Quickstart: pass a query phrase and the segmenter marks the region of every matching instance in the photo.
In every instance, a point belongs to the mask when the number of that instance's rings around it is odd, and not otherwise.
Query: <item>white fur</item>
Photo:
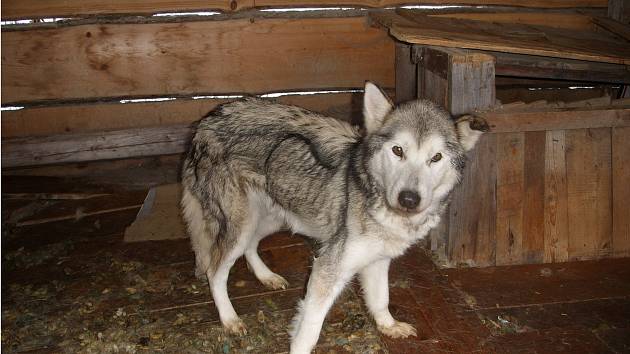
[[[450,156],[446,153],[445,142],[441,136],[435,135],[428,136],[418,147],[415,137],[409,132],[403,131],[395,136],[392,140],[385,144],[372,161],[371,171],[378,171],[374,176],[377,180],[386,190],[386,198],[390,207],[404,209],[399,205],[398,198],[399,193],[404,190],[417,191],[421,198],[420,203],[416,211],[419,215],[409,216],[416,219],[414,223],[418,225],[420,220],[434,210],[427,210],[437,202],[441,201],[457,182],[458,177],[451,167]],[[393,146],[400,146],[403,150],[404,156],[401,158],[392,153]],[[442,160],[432,163],[430,159],[438,153],[442,153]]]
[[[363,113],[364,115],[366,130],[370,132],[377,130],[381,125],[386,116],[393,108],[391,102],[376,85],[366,81],[365,88]]]
[[[465,151],[470,151],[476,144],[483,133],[482,131],[476,130],[471,129],[470,124],[470,120],[473,117],[467,118],[470,116],[465,116],[464,119],[461,119],[457,122],[456,127],[459,139],[460,142]]]
[[[385,201],[380,205],[371,205],[368,210],[348,204],[347,234],[334,238],[311,220],[304,220],[297,215],[276,205],[265,191],[252,189],[247,191],[247,219],[239,223],[240,233],[229,254],[223,255],[219,266],[213,274],[209,272],[209,256],[197,255],[197,268],[206,272],[221,321],[230,332],[244,334],[247,330],[230,303],[227,291],[227,281],[230,269],[238,257],[244,254],[251,269],[262,283],[273,289],[285,289],[288,285],[286,280],[269,269],[257,254],[257,246],[261,239],[287,225],[294,231],[325,241],[320,258],[315,258],[305,297],[298,305],[298,312],[292,323],[290,353],[295,354],[310,353],[317,342],[325,317],[338,295],[355,274],[359,274],[366,305],[381,332],[394,338],[416,336],[416,330],[409,324],[395,320],[388,309],[389,301],[388,270],[392,259],[401,255],[413,244],[427,235],[429,231],[439,223],[444,200],[458,180],[458,172],[454,169],[444,137],[436,134],[425,137],[419,144],[416,134],[402,130],[380,148],[371,159],[369,168],[371,175],[385,192]],[[182,205],[195,250],[207,250],[214,246],[200,243],[210,242],[217,226],[205,221],[201,204],[186,188],[183,194]],[[368,82],[365,87],[364,114],[368,133],[379,129],[393,108],[389,100],[378,87]],[[464,149],[471,150],[482,132],[470,129],[470,120],[457,122],[457,133]],[[398,197],[402,190],[412,190],[420,195],[420,204],[413,210],[408,210],[399,204]],[[347,140],[352,141],[356,132],[348,128],[345,134],[331,136],[340,141],[339,147]],[[402,159],[392,153],[392,146],[400,146],[405,153]],[[442,160],[430,161],[438,153],[442,154]]]

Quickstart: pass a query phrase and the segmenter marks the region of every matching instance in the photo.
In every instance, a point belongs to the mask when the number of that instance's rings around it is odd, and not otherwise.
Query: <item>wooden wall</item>
[[[226,98],[191,100],[195,96],[219,96],[291,91],[361,90],[365,80],[374,81],[389,89],[394,88],[394,43],[385,32],[368,24],[365,9],[419,4],[440,5],[462,4],[467,5],[502,6],[501,11],[510,6],[554,9],[573,8],[604,12],[607,0],[539,0],[524,2],[513,0],[435,0],[413,1],[379,0],[325,1],[240,0],[210,1],[117,0],[108,2],[85,0],[8,0],[3,2],[2,20],[36,19],[34,24],[2,27],[2,105],[26,107],[16,111],[2,111],[2,138],[141,127],[194,121]],[[345,119],[360,115],[360,92],[284,97],[284,102],[300,104]],[[260,11],[292,7],[341,7],[347,10],[330,9],[312,12],[278,13]],[[154,13],[218,11],[216,16],[154,17]],[[172,101],[120,104],[120,99],[175,97]],[[51,17],[71,18],[61,23],[47,23],[36,20]],[[575,22],[577,17],[570,15],[564,21]]]
[[[335,93],[284,96],[278,99],[348,120],[360,114],[361,93],[351,93],[362,88],[365,80],[372,80],[391,90],[395,85],[394,65],[395,59],[394,41],[382,30],[371,26],[363,9],[413,4],[502,6],[492,16],[500,22],[506,6],[541,8],[580,8],[585,11],[606,12],[607,0],[439,0],[405,1],[385,0],[313,1],[253,0],[209,1],[119,0],[106,2],[90,0],[5,0],[2,7],[2,20],[72,17],[68,21],[56,24],[37,22],[21,26],[2,26],[2,106],[24,106],[21,110],[2,111],[2,139],[190,123],[232,96],[273,92],[339,91]],[[475,200],[479,208],[461,209],[451,208],[450,236],[446,250],[452,262],[481,265],[553,262],[609,256],[630,256],[630,216],[625,201],[630,199],[629,127],[595,126],[548,126],[529,131],[502,130],[484,136],[471,160],[465,181],[454,197]],[[75,175],[102,168],[109,179],[114,174],[110,167],[83,165],[60,171],[50,166],[36,171],[9,171],[14,174]],[[497,79],[496,96],[503,100],[523,100],[530,84],[503,84]],[[268,13],[262,8],[347,6],[351,10],[326,10],[304,13]],[[156,13],[220,10],[217,16],[152,17]],[[591,26],[579,16],[555,13],[563,26]],[[176,169],[177,157],[169,156],[162,161],[141,170]],[[121,99],[156,98],[170,98],[161,102],[121,103]],[[143,164],[136,159],[128,164],[116,162],[116,171]],[[532,13],[522,16],[531,22],[545,18]],[[597,87],[592,92],[599,96],[605,88]],[[548,97],[550,92],[533,92]],[[205,99],[193,99],[197,96],[213,96]],[[169,173],[170,183],[177,173]],[[587,89],[579,92],[587,98]],[[489,15],[467,14],[472,17]]]
[[[465,173],[463,184],[457,187],[451,206],[446,252],[451,265],[465,264],[478,266],[535,263],[549,263],[610,257],[630,256],[630,210],[625,202],[630,192],[630,172],[627,166],[630,136],[627,114],[622,127],[598,127],[578,129],[558,121],[527,129],[512,122],[506,132],[489,133],[484,136],[472,155]],[[601,125],[607,125],[605,118],[601,116]],[[533,120],[544,121],[543,115]],[[583,121],[582,126],[592,125]]]

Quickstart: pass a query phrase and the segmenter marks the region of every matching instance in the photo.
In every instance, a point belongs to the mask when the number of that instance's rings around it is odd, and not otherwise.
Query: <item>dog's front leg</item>
[[[365,302],[369,310],[373,316],[377,325],[378,330],[388,336],[395,338],[405,338],[411,335],[416,336],[416,331],[414,327],[407,323],[396,321],[392,316],[388,307],[389,297],[388,271],[391,259],[383,259],[375,262],[365,267],[359,272],[361,284],[363,289]]]
[[[339,294],[353,274],[347,274],[342,272],[328,261],[331,257],[322,256],[322,257],[315,259],[308,284],[305,298],[299,306],[299,310],[294,320],[290,353],[293,354],[301,354],[310,353],[313,348],[316,344],[326,315]]]

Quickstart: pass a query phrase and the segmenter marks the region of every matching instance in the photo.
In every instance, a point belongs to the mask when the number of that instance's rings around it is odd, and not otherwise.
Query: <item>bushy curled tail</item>
[[[212,276],[216,270],[221,257],[220,247],[218,247],[218,239],[220,230],[219,223],[215,216],[205,213],[199,199],[185,186],[183,187],[181,204],[183,217],[187,226],[188,233],[190,237],[192,246],[196,256],[196,267],[195,274],[198,278],[205,279],[206,276]]]

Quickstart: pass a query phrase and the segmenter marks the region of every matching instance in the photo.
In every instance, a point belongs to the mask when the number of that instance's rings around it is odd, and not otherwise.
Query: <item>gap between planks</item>
[[[245,295],[230,297],[230,300],[233,301],[255,297],[286,293],[305,289],[302,287],[291,287],[293,288],[263,292]],[[215,302],[213,301],[201,301],[203,302],[190,303],[192,304],[179,305],[161,308],[149,310],[142,312],[143,313],[157,313],[180,309],[193,307],[212,304]],[[129,315],[131,316],[140,315],[141,312],[136,312]]]
[[[471,308],[464,311],[469,312],[473,312],[491,310],[496,310],[520,308],[523,308],[535,306],[558,305],[565,304],[574,304],[591,302],[596,301],[619,300],[630,299],[630,296],[626,295],[624,296],[617,296],[585,299],[575,300],[554,301],[546,302],[534,303],[514,305],[498,306],[492,306]]]

